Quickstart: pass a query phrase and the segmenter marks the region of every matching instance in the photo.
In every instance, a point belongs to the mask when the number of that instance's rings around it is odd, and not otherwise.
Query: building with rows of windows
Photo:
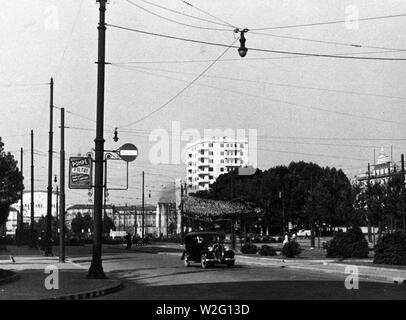
[[[134,234],[142,235],[142,206],[140,205],[116,206],[108,204],[103,210],[108,217],[111,218],[117,231],[125,231]],[[82,216],[89,215],[94,219],[94,208],[93,204],[76,204],[67,208],[67,211],[65,219],[66,226],[70,229],[72,220],[80,213]],[[155,223],[156,217],[156,207],[151,205],[144,205],[144,234],[151,234],[156,236],[157,232]]]
[[[235,139],[227,137],[212,137],[198,140],[190,144],[186,147],[186,168],[187,172],[186,179],[187,186],[190,191],[208,190],[210,185],[215,181],[217,177],[234,169],[247,166],[249,157],[248,139]]]
[[[357,176],[351,181],[353,182],[360,183],[364,185],[368,184],[368,179],[372,183],[387,183],[389,178],[394,175],[400,172],[401,169],[399,165],[396,164],[396,162],[392,161],[388,155],[384,152],[383,148],[382,148],[375,163],[370,167],[370,171],[366,170],[367,171]]]
[[[47,215],[47,202],[48,196],[47,191],[33,191],[34,215],[34,221],[38,221],[41,217]],[[15,235],[17,227],[17,222],[19,218],[21,207],[20,201],[19,201],[11,205],[10,211],[6,225],[6,234],[11,235]],[[29,190],[23,192],[23,219],[24,227],[27,228],[29,227],[31,219],[31,193]],[[58,213],[57,202],[57,196],[56,192],[52,192],[52,203],[51,212],[52,216],[56,217]]]

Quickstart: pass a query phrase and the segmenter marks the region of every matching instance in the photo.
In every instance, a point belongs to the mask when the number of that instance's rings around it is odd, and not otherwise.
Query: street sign
[[[118,151],[118,153],[122,160],[126,161],[127,162],[131,162],[135,160],[137,158],[138,154],[138,150],[136,146],[132,144],[128,143],[127,143],[120,147],[120,148]]]
[[[69,189],[92,189],[92,159],[89,157],[69,157]]]

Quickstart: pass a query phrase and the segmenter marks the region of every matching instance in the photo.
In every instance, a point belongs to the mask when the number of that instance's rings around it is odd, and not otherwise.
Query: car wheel
[[[208,263],[205,255],[202,255],[201,260],[201,265],[203,269],[206,269],[208,267]]]
[[[227,267],[232,268],[234,267],[235,263],[234,259],[233,261],[228,261],[227,263]]]
[[[184,259],[184,263],[185,267],[189,267],[190,266],[190,262],[188,260],[186,256]]]

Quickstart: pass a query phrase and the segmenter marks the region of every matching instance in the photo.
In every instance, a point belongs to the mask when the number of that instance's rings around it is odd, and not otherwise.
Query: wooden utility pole
[[[20,232],[20,240],[22,235],[22,234],[24,226],[24,220],[23,222],[24,217],[23,200],[23,190],[21,190],[20,205],[20,222],[19,226]],[[23,148],[21,148],[20,153],[21,151],[20,157],[21,155],[20,167],[21,175],[23,180],[24,180],[23,169]]]
[[[46,241],[44,255],[47,256],[53,256],[52,249],[52,224],[51,226],[52,220],[52,170],[53,148],[53,91],[54,83],[53,78],[51,78],[50,85],[50,108],[49,112],[50,112],[49,134],[48,167],[48,175],[47,198],[47,204],[46,227]]]
[[[97,63],[98,67],[97,78],[97,99],[96,122],[95,154],[95,161],[94,210],[94,233],[92,259],[91,265],[88,271],[87,278],[98,279],[102,279],[106,278],[102,265],[102,238],[103,192],[103,165],[104,143],[105,141],[103,136],[104,116],[104,95],[105,73],[105,39],[106,29],[105,18],[106,4],[107,0],[96,0],[99,4],[98,48],[98,59]]]
[[[65,109],[61,107],[61,113],[60,136],[61,141],[60,144],[60,199],[59,206],[60,204],[59,213],[59,227],[60,231],[59,236],[59,262],[64,263],[65,261],[65,151],[64,136],[65,122],[64,118],[65,114]]]
[[[311,224],[310,229],[311,227],[310,233],[311,243],[310,247],[315,248],[315,219],[313,211],[311,214]],[[312,205],[312,209],[313,207],[313,176],[311,171],[310,176],[310,197]]]
[[[56,189],[56,207],[55,205],[56,211],[56,222],[58,225],[59,221],[59,211],[58,213],[59,209],[59,189],[57,184]]]
[[[368,239],[369,242],[372,242],[372,238],[371,227],[372,227],[371,220],[371,214],[369,204],[368,206],[368,219],[367,223]],[[368,163],[368,202],[370,202],[370,196],[371,188],[370,183],[371,176],[370,167],[370,163]]]
[[[180,216],[180,232],[181,244],[185,243],[184,242],[184,227],[183,223],[184,199],[184,186],[181,181],[181,198],[180,211],[181,209]],[[185,187],[186,189],[186,185],[185,183]]]
[[[142,237],[144,240],[145,234],[145,209],[144,196],[145,178],[145,174],[143,170],[142,175]]]
[[[33,246],[35,245],[34,232],[34,137],[33,130],[31,130],[31,186],[30,191],[31,195],[30,212],[30,233],[31,245]]]
[[[403,195],[402,204],[402,213],[403,227],[403,231],[406,232],[406,225],[405,206],[405,175],[404,158],[404,154],[401,154],[401,165],[402,183],[402,197]]]

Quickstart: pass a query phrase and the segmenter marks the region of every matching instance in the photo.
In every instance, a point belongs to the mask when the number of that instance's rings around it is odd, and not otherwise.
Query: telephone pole
[[[100,279],[106,278],[102,265],[102,232],[103,188],[103,165],[104,143],[105,141],[103,136],[104,116],[104,91],[105,69],[105,35],[106,31],[105,18],[106,4],[107,0],[96,0],[99,4],[99,15],[98,38],[98,59],[97,64],[98,68],[97,77],[97,99],[96,122],[95,154],[95,161],[94,210],[94,230],[93,249],[91,266],[88,271],[87,278]]]
[[[371,242],[372,242],[372,237],[371,230],[372,232],[371,215],[369,211],[368,214],[367,228],[368,236],[368,241]],[[370,182],[371,176],[370,167],[370,163],[368,163],[368,202],[370,202],[370,195],[371,189]],[[368,212],[370,209],[368,204],[368,206]]]
[[[24,220],[23,207],[23,192],[21,189],[20,207],[20,222],[19,226],[20,232],[20,240],[22,236],[23,227],[24,225],[23,218]],[[23,181],[24,180],[23,171],[23,148],[21,148],[20,153],[21,151],[20,157],[21,155],[20,169],[22,177]]]
[[[65,201],[65,156],[64,135],[65,123],[64,119],[65,115],[65,109],[61,107],[61,113],[60,136],[61,141],[60,144],[60,197],[59,206],[60,204],[59,213],[60,211],[59,226],[60,230],[59,237],[59,262],[64,263],[65,261]]]
[[[48,167],[48,175],[47,198],[47,204],[46,227],[46,241],[44,255],[47,256],[53,256],[52,249],[52,243],[51,245],[52,237],[52,225],[51,227],[52,219],[52,169],[53,147],[53,89],[54,83],[53,78],[51,78],[50,85],[50,119],[49,140],[49,144]]]
[[[184,186],[181,181],[181,206],[180,211],[181,209],[180,218],[180,230],[181,244],[185,243],[184,242],[184,229],[183,220],[184,202]],[[186,185],[185,183],[185,187],[186,189]]]
[[[143,170],[142,175],[142,237],[144,240],[145,234],[145,212],[144,195],[144,177],[145,175]]]
[[[34,137],[33,130],[31,130],[31,186],[30,191],[31,195],[30,214],[30,235],[31,243],[34,247],[35,243],[34,236]]]
[[[404,154],[401,154],[401,164],[402,182],[403,199],[402,202],[402,213],[403,227],[403,231],[406,232],[406,225],[405,206],[405,175],[404,158]]]
[[[56,208],[55,206],[56,210],[56,222],[58,225],[59,221],[59,211],[58,213],[59,209],[59,192],[58,185],[56,185]]]

